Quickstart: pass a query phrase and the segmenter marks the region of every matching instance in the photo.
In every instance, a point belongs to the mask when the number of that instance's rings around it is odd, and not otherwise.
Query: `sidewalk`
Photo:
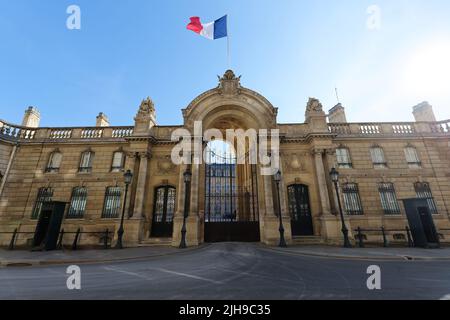
[[[5,249],[0,249],[0,267],[11,266],[31,266],[46,265],[63,264],[115,262],[143,259],[178,254],[195,250],[204,246],[190,248],[181,250],[177,248],[167,246],[158,246],[156,247],[126,248],[121,250],[114,249],[102,250],[80,250],[74,251],[66,250],[34,252],[23,250],[19,250],[9,251]]]
[[[348,249],[347,248],[328,246],[291,246],[287,248],[272,247],[267,249],[292,254],[330,258],[345,259],[372,260],[401,260],[424,261],[436,261],[434,260],[450,261],[450,247],[446,247],[438,249],[406,248],[399,248],[395,247],[391,248],[383,248],[379,247],[373,248],[361,248],[357,247]]]

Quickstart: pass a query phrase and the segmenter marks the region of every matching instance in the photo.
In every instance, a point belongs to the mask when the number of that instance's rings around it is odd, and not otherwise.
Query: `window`
[[[381,147],[375,146],[370,149],[371,156],[373,164],[375,168],[385,168],[387,167],[387,163],[385,158],[384,151]]]
[[[91,172],[92,170],[92,164],[94,156],[94,153],[91,151],[87,151],[83,153],[82,152],[80,163],[79,172],[86,173]]]
[[[354,183],[347,183],[343,185],[343,192],[344,204],[345,210],[348,215],[363,215],[363,209],[359,193],[358,185]]]
[[[391,183],[380,183],[378,187],[381,201],[383,209],[385,214],[391,215],[400,214],[400,209],[399,205],[395,191],[394,185]]]
[[[121,197],[122,191],[121,187],[108,187],[106,190],[102,218],[118,218],[120,213],[121,205]]]
[[[112,163],[111,172],[122,172],[124,167],[125,158],[125,154],[123,152],[119,151],[117,153],[116,151],[113,155]]]
[[[437,214],[438,212],[429,184],[427,183],[418,182],[414,185],[417,198],[421,199],[425,199],[427,200],[430,211],[433,214]]]
[[[72,193],[69,211],[68,210],[67,218],[72,219],[79,219],[83,218],[85,211],[87,199],[87,188],[83,187],[75,187],[72,191]]]
[[[38,190],[38,194],[33,208],[32,215],[32,219],[37,219],[40,215],[43,204],[46,202],[52,201],[53,193],[53,192],[52,188],[47,188],[43,187],[45,188],[41,188]]]
[[[406,160],[410,168],[414,169],[415,168],[420,168],[421,166],[421,162],[416,148],[412,146],[409,146],[404,149]]]
[[[48,173],[54,172],[58,172],[60,168],[62,159],[62,154],[58,151],[56,151],[52,153],[51,154],[48,161],[46,171]]]
[[[349,150],[348,148],[339,148],[336,150],[336,154],[338,166],[340,168],[352,168],[352,163]]]

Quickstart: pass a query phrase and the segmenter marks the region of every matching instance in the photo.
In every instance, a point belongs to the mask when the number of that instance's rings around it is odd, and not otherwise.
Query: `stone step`
[[[138,246],[140,247],[153,246],[171,246],[172,242],[172,238],[150,238],[142,240],[141,240]]]
[[[318,236],[294,236],[292,239],[293,244],[296,245],[318,245],[325,244],[325,240],[322,237]]]

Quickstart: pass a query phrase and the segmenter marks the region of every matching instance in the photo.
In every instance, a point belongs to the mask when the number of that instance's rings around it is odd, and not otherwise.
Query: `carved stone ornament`
[[[286,171],[289,172],[296,172],[305,171],[305,167],[303,162],[298,154],[287,154],[283,156],[284,160],[284,166]]]
[[[153,101],[148,97],[146,99],[142,101],[137,114],[135,120],[139,119],[141,120],[146,119],[150,119],[154,117],[155,115],[155,109]]]
[[[233,71],[228,69],[222,77],[218,76],[219,80],[219,84],[218,88],[219,90],[219,94],[228,95],[239,95],[241,91],[240,90],[241,87],[240,82],[241,76],[237,77],[235,75]]]
[[[164,156],[160,156],[156,157],[157,169],[156,175],[164,175],[171,174],[176,172],[176,170],[175,170],[177,166],[173,163],[170,155],[166,155]]]
[[[312,112],[323,112],[323,107],[319,100],[315,98],[309,98],[309,102],[308,100],[306,111],[307,113]]]

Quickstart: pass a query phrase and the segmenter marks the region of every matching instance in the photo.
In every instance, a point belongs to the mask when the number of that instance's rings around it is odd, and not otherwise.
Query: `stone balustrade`
[[[108,139],[121,139],[132,136],[134,131],[134,127],[103,127],[101,128],[97,127],[75,128],[29,128],[10,124],[4,121],[0,120],[0,138],[11,141],[27,141],[40,140],[67,141],[73,139],[91,140]]]
[[[103,127],[67,128],[31,128],[10,124],[4,121],[0,120],[0,138],[11,141],[53,140],[63,141],[74,139],[88,140],[111,139],[121,139],[133,136],[134,131],[134,127]],[[440,135],[450,135],[450,120],[436,122],[410,122],[388,123],[332,123],[328,124],[329,132],[338,136],[357,136],[366,137],[387,135],[388,136],[412,136],[421,134]],[[169,140],[173,131],[182,126],[155,126],[149,133],[157,139],[165,139]],[[291,125],[279,125],[280,129],[288,136],[300,136],[306,134],[306,128],[303,124]]]
[[[413,136],[419,134],[450,134],[450,120],[444,120],[446,121],[434,122],[415,122],[385,123],[332,123],[328,124],[329,132],[337,135],[338,136],[361,136],[365,137],[386,135],[391,136]]]
[[[8,123],[1,120],[0,121],[0,137],[2,137],[8,140],[33,140],[36,134],[37,129],[24,127],[23,126],[13,125]]]

